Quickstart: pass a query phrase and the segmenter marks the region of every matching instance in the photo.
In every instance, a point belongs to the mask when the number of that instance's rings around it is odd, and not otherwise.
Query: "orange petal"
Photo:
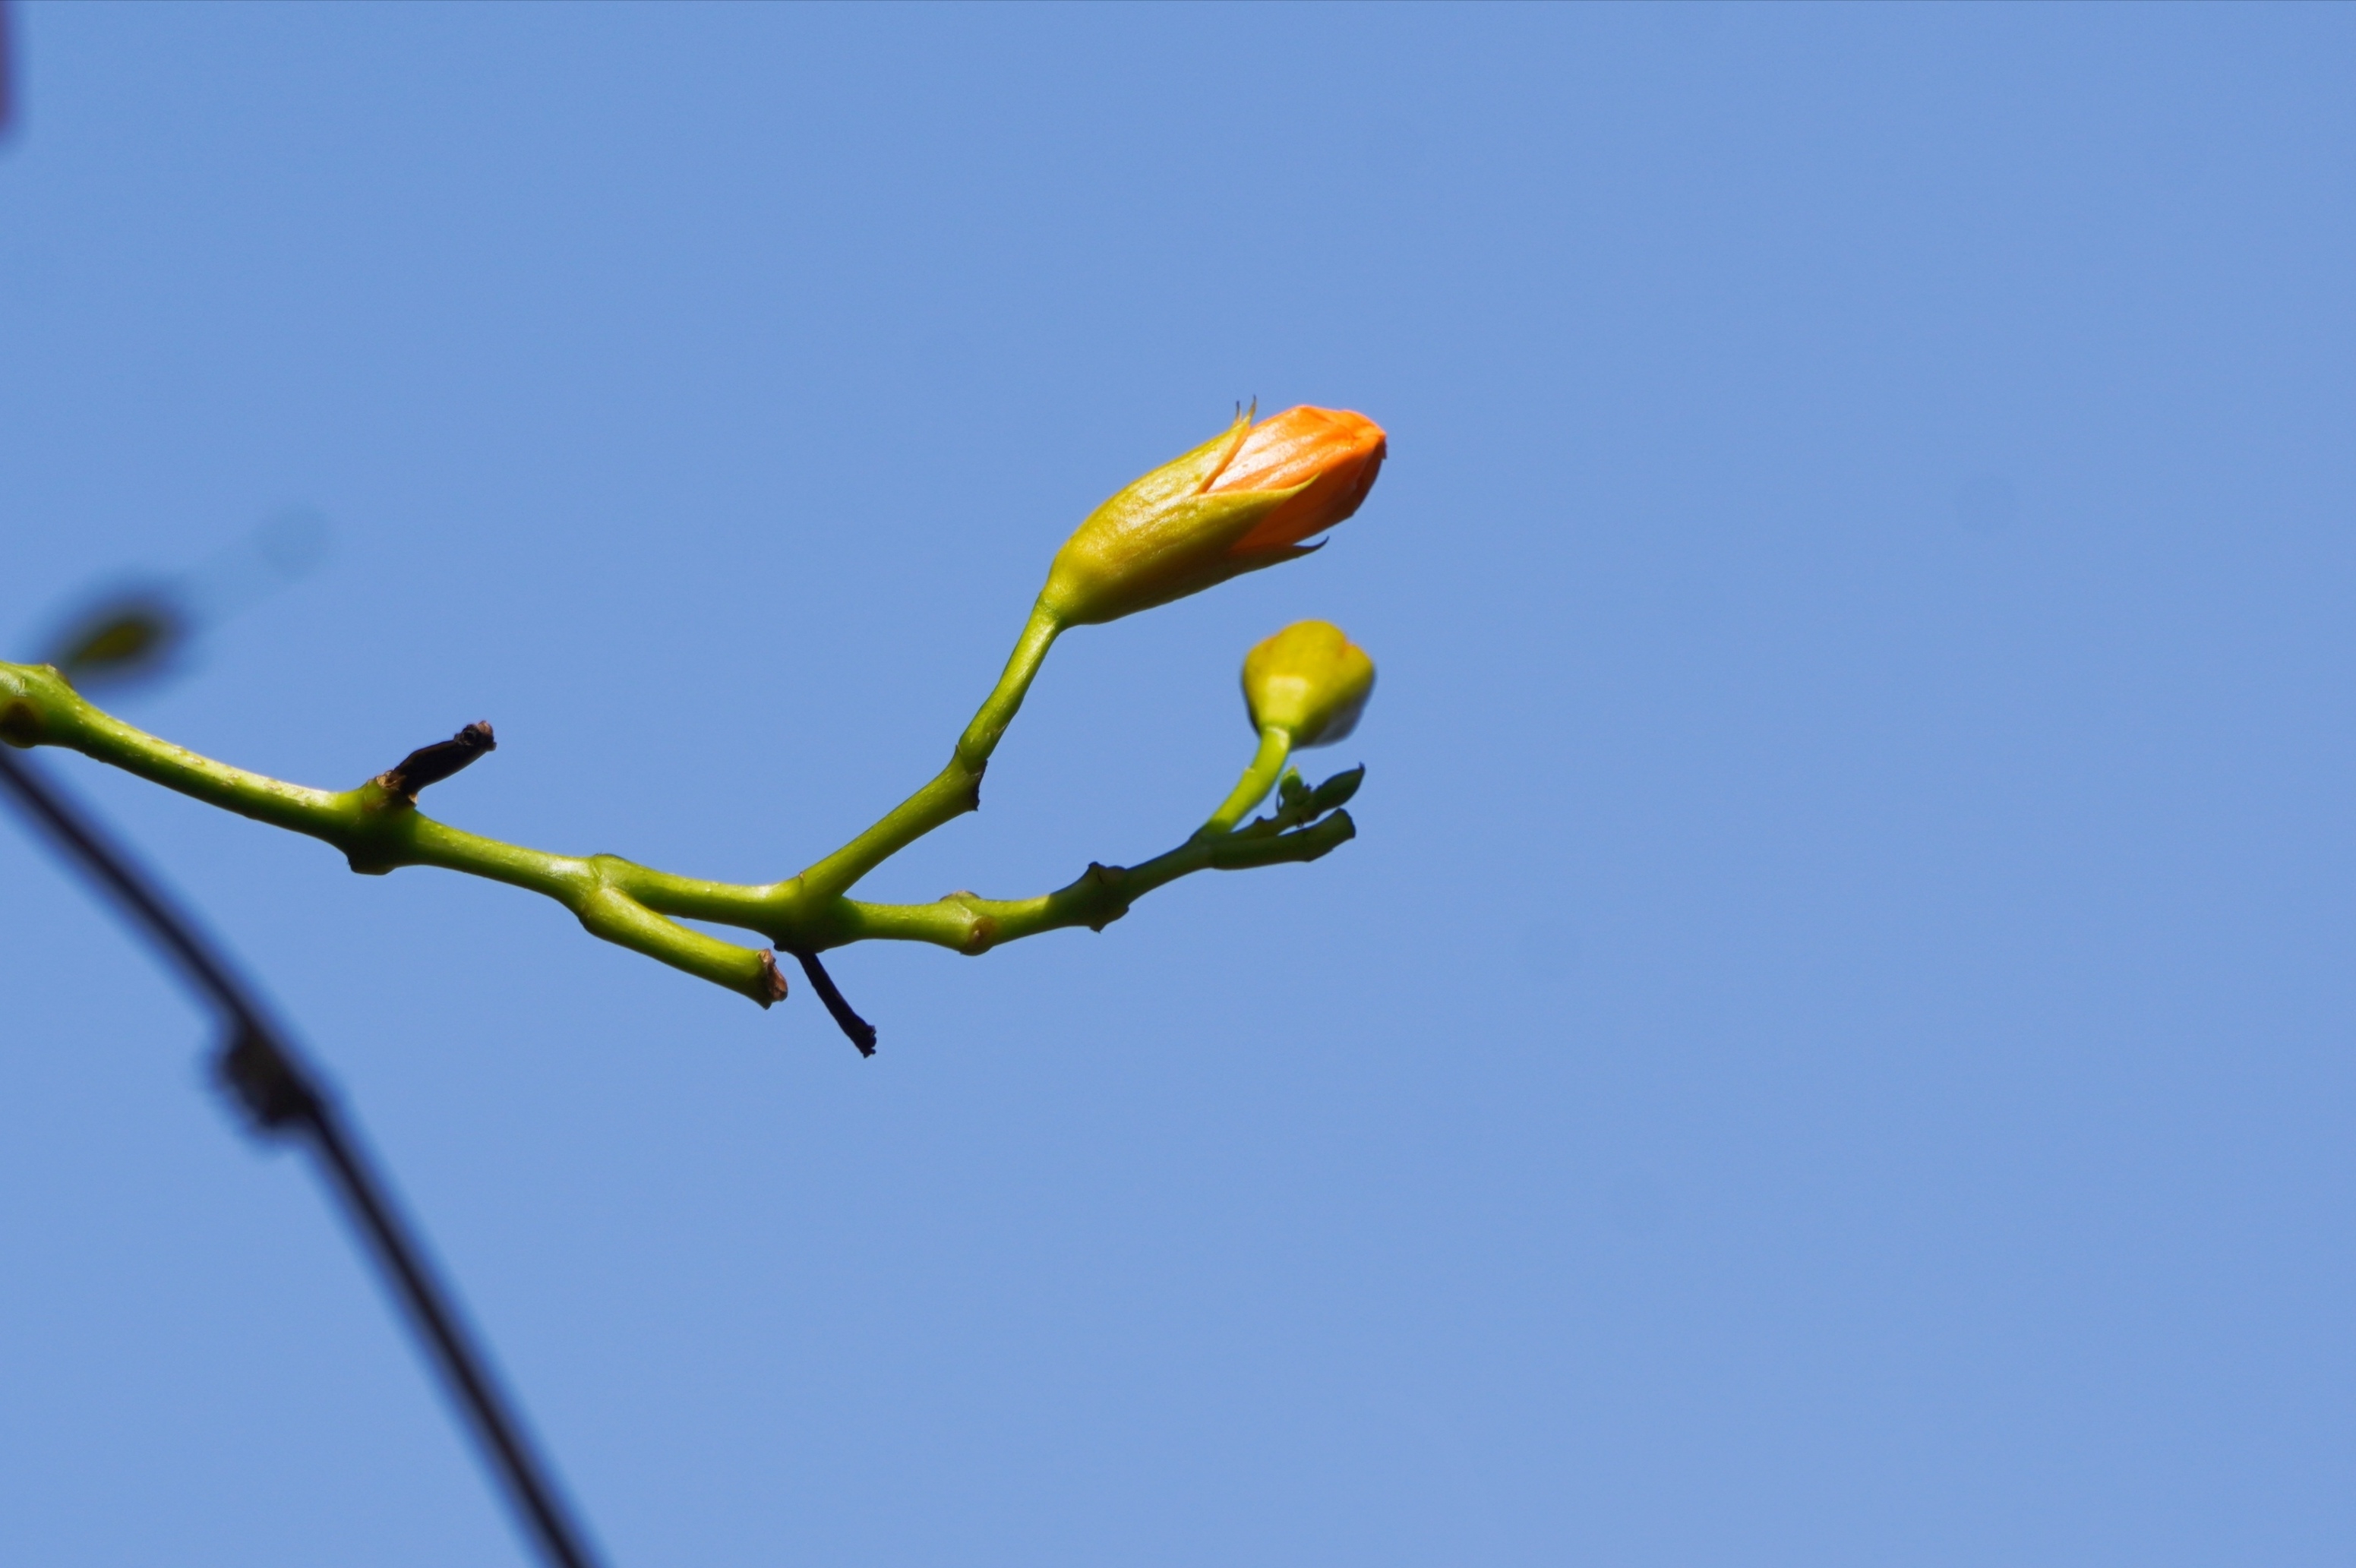
[[[1359,413],[1303,406],[1283,411],[1254,428],[1209,488],[1215,492],[1290,488],[1306,484],[1307,488],[1275,510],[1231,549],[1230,554],[1243,555],[1290,545],[1344,520],[1355,511],[1372,486],[1387,451],[1387,437],[1381,428]]]

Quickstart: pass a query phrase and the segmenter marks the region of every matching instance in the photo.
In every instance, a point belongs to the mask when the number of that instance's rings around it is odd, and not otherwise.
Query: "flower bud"
[[[1358,507],[1375,480],[1387,449],[1384,431],[1360,414],[1303,406],[1254,424],[1243,414],[1226,432],[1134,482],[1097,508],[1058,551],[1041,603],[1063,624],[1100,624],[1195,592],[1232,577],[1310,552],[1300,541],[1347,519]]]
[[[1242,686],[1252,724],[1258,732],[1274,727],[1289,733],[1293,748],[1303,749],[1337,742],[1353,731],[1375,682],[1375,667],[1368,655],[1349,642],[1340,628],[1322,621],[1301,621],[1255,645],[1243,663]]]

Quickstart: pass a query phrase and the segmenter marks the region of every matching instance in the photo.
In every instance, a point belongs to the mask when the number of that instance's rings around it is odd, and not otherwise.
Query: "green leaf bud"
[[[1364,779],[1365,769],[1362,766],[1331,776],[1317,786],[1312,796],[1311,805],[1314,811],[1321,814],[1340,807],[1354,796]]]

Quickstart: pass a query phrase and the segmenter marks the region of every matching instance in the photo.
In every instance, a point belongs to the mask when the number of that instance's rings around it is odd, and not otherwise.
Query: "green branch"
[[[1215,836],[1227,833],[1275,787],[1288,760],[1291,746],[1291,732],[1281,727],[1270,724],[1262,728],[1258,751],[1235,789],[1199,831],[1200,836]]]
[[[737,945],[677,923],[685,918],[760,933],[777,949],[804,955],[867,939],[924,941],[969,954],[1045,931],[1084,924],[1100,930],[1146,893],[1187,873],[1316,859],[1355,833],[1342,803],[1346,787],[1311,811],[1288,774],[1287,805],[1273,816],[1233,832],[1205,830],[1173,850],[1130,869],[1095,865],[1071,885],[1031,900],[994,901],[962,892],[923,905],[869,904],[842,896],[868,870],[944,822],[976,806],[983,768],[1062,626],[1040,609],[943,773],[873,827],[797,878],[768,884],[736,884],[675,876],[608,855],[578,858],[524,848],[451,827],[417,810],[415,792],[489,750],[488,730],[416,752],[402,765],[351,790],[327,791],[296,785],[213,761],[132,727],[90,705],[53,667],[0,663],[0,740],[15,746],[59,745],[219,807],[324,841],[342,852],[354,871],[380,875],[401,866],[429,865],[501,881],[556,900],[594,934],[768,1005],[785,993],[773,952]],[[1265,752],[1247,776],[1265,773]]]
[[[1262,837],[1231,836],[1221,840],[1198,837],[1133,868],[1109,867],[1092,862],[1081,878],[1052,893],[1020,901],[986,900],[969,892],[954,893],[926,905],[894,905],[845,901],[847,941],[874,938],[923,941],[975,955],[1001,944],[1055,929],[1084,925],[1098,931],[1127,912],[1132,901],[1178,878],[1205,869],[1234,870],[1316,859],[1355,835],[1348,812],[1336,809],[1310,827]]]
[[[1064,626],[1044,602],[1035,606],[999,681],[960,738],[943,771],[878,822],[841,848],[805,870],[798,880],[817,898],[830,898],[845,892],[870,870],[918,838],[961,814],[979,809],[980,783],[991,754],[1018,710],[1048,651]]]

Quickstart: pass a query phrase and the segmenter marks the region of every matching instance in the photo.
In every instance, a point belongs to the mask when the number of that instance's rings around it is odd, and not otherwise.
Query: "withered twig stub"
[[[376,781],[387,793],[413,804],[418,792],[463,770],[484,753],[497,749],[492,726],[487,721],[477,721],[466,726],[449,741],[434,743],[412,752],[392,769],[378,776]]]
[[[851,1008],[814,952],[797,951],[794,955],[830,1015],[863,1057],[873,1056],[876,1048],[877,1031]]]
[[[768,990],[768,1000],[762,1005],[766,1007],[786,998],[788,990],[787,981],[776,964],[775,950],[764,948],[758,955],[758,963]]]

